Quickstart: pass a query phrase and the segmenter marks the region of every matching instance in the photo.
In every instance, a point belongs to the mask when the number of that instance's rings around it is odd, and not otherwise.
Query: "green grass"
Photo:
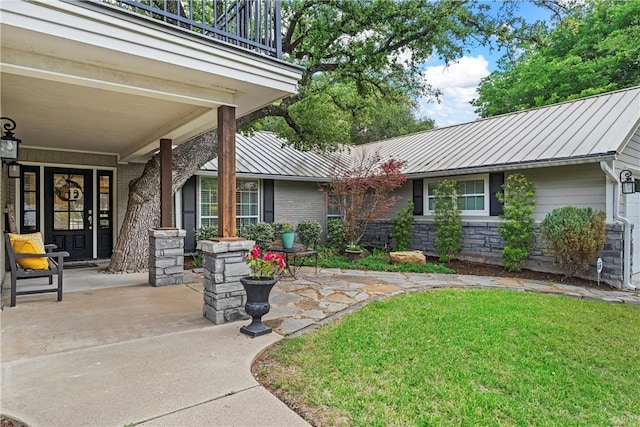
[[[350,262],[346,256],[328,251],[319,250],[318,266],[325,268],[355,269],[377,271],[400,272],[425,273],[435,273],[454,274],[455,271],[442,265],[430,263],[420,264],[410,264],[406,263],[402,264],[394,265],[390,262],[388,252],[380,250],[374,250],[361,258],[356,262]],[[303,265],[314,266],[315,259],[307,257]]]
[[[582,300],[549,295],[499,290],[439,290],[402,296],[371,304],[334,324],[326,326],[313,333],[280,342],[270,357],[277,362],[269,368],[276,387],[315,410],[324,425],[343,424],[361,426],[461,425],[584,426],[608,425],[640,426],[640,307]]]

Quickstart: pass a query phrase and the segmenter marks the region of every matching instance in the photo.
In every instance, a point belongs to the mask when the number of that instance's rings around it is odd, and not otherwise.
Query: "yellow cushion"
[[[43,241],[42,236],[40,232],[34,232],[36,233],[24,234],[9,233],[10,240],[13,244],[13,239],[23,239],[21,240],[28,239],[33,240],[43,251],[45,250]]]
[[[45,254],[44,245],[40,233],[35,233],[23,235],[10,233],[9,236],[14,253],[19,254]],[[36,270],[44,270],[49,268],[48,259],[43,257],[44,258],[17,258],[16,261],[22,268]]]

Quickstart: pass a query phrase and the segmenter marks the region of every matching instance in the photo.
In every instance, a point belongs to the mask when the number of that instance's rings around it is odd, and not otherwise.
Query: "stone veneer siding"
[[[464,260],[493,264],[502,265],[502,259],[501,254],[504,244],[498,229],[500,221],[462,221],[463,237],[461,251],[457,258]],[[606,224],[607,238],[604,249],[600,255],[603,261],[603,270],[601,274],[601,281],[618,288],[622,287],[623,271],[623,224]],[[528,269],[553,273],[563,273],[554,256],[540,248],[540,232],[538,224],[536,228],[536,235],[534,247],[524,266]],[[413,235],[412,248],[422,250],[429,255],[435,256],[435,228],[430,220],[416,220]],[[362,241],[365,246],[383,247],[387,248],[392,247],[392,242],[389,236],[391,228],[391,221],[378,221],[369,226]],[[580,277],[597,280],[595,261],[591,270]]]
[[[155,229],[149,231],[150,244],[149,253],[149,283],[154,286],[174,285],[183,283],[184,263],[184,238],[186,234],[186,230],[174,229]]]
[[[246,302],[246,293],[239,279],[249,275],[250,271],[245,261],[245,257],[254,245],[255,241],[241,240],[239,241],[220,242],[212,241],[199,241],[199,246],[203,253],[204,279],[204,298],[203,315],[216,325],[249,318],[243,309]]]

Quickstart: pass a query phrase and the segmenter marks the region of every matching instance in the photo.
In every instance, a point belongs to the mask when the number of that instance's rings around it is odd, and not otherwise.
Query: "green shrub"
[[[462,227],[457,194],[458,194],[456,181],[443,180],[435,189],[434,224],[436,229],[435,248],[441,262],[447,262],[456,254],[460,251],[462,235]]]
[[[298,234],[298,238],[301,243],[306,246],[315,248],[319,241],[323,230],[321,224],[317,221],[302,221],[297,225],[296,230]]]
[[[268,245],[273,242],[276,238],[276,234],[272,225],[268,223],[262,222],[263,223],[251,224],[243,227],[239,235],[249,240],[254,240],[259,247],[264,250],[267,249]]]
[[[600,211],[596,211],[590,208],[580,208],[573,206],[568,206],[555,209],[545,217],[541,225],[541,236],[548,248],[552,250],[565,272],[565,277],[570,277],[587,269],[604,247],[606,237],[605,220],[605,214]]]
[[[280,234],[281,233],[286,231],[290,232],[291,231],[295,231],[295,229],[291,223],[290,221],[284,221],[282,222],[274,222],[270,224],[274,231],[276,238],[278,238]]]
[[[194,266],[198,268],[202,267],[203,265],[203,252],[198,250],[192,257],[193,263]]]
[[[511,247],[506,245],[502,251],[502,261],[504,266],[506,270],[511,272],[520,271],[523,261],[528,257],[529,253],[529,249]]]
[[[328,242],[328,246],[334,250],[343,251],[347,244],[345,230],[344,221],[340,219],[333,219],[328,221],[327,226]]]
[[[214,237],[217,237],[218,233],[218,225],[209,225],[211,226],[206,226],[198,228],[194,230],[194,234],[196,242],[202,240],[208,240]]]
[[[394,249],[398,251],[404,251],[410,248],[412,243],[412,237],[414,226],[414,218],[413,214],[414,206],[413,202],[409,201],[406,208],[402,209],[393,217],[392,221],[390,237],[394,239]]]
[[[211,226],[206,226],[195,229],[194,232],[195,241],[208,240],[214,237],[218,236],[218,225],[209,225]],[[194,266],[199,268],[203,266],[203,256],[202,251],[196,250],[192,257]]]
[[[452,274],[456,272],[445,266],[438,264],[427,263],[423,264],[414,264],[406,263],[395,265],[390,262],[388,252],[378,249],[374,249],[371,253],[367,253],[360,258],[355,262],[351,262],[340,252],[334,252],[330,249],[326,250],[320,247],[320,252],[318,264],[321,268],[327,268],[355,269],[377,271],[405,272],[418,273],[437,273]],[[307,259],[308,265],[313,265],[311,260]]]
[[[535,185],[522,174],[513,174],[508,177],[503,187],[503,192],[496,194],[498,200],[504,204],[503,213],[500,217],[502,221],[499,228],[500,234],[506,244],[502,252],[503,265],[507,271],[520,271],[525,260],[529,255],[535,234],[535,225],[533,214],[535,207]]]

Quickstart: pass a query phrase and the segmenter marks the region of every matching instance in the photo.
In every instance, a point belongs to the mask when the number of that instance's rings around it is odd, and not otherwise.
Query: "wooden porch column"
[[[160,181],[161,195],[160,199],[161,207],[161,228],[169,228],[173,227],[173,214],[172,191],[172,140],[168,139],[160,139]]]
[[[236,130],[235,107],[226,106],[222,106],[217,109],[218,121],[218,126],[217,130],[218,140],[218,147],[217,151],[218,161],[218,236],[222,238],[236,237],[236,151],[235,140]]]

